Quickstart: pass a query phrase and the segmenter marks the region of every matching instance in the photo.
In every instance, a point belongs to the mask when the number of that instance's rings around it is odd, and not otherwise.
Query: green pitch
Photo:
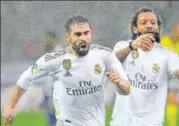
[[[39,112],[22,112],[16,115],[16,117],[12,125],[3,125],[1,120],[1,126],[48,126],[47,121],[45,118],[45,116],[43,112],[41,111],[37,111]],[[109,122],[111,117],[112,112],[112,108],[106,108],[107,112],[106,110],[107,114],[106,112],[106,126],[109,126]],[[179,126],[179,120],[177,121],[177,126]],[[165,126],[167,126],[166,122],[167,123],[165,120],[164,125]],[[178,113],[178,120],[179,119],[179,118],[179,114]],[[179,112],[179,108],[178,106],[178,110]]]

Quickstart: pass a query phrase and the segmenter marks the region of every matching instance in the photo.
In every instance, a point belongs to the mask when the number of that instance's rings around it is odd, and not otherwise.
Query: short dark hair
[[[67,23],[65,25],[66,32],[70,32],[71,29],[70,29],[70,27],[72,24],[81,24],[81,23],[88,23],[90,25],[89,21],[85,17],[82,16],[74,16],[68,19]],[[91,26],[90,27],[91,27]]]
[[[131,26],[132,35],[132,39],[135,39],[136,38],[136,34],[134,33],[133,32],[133,27],[137,27],[137,23],[138,15],[141,13],[150,12],[156,15],[157,19],[158,27],[159,25],[159,30],[161,30],[161,27],[162,23],[161,19],[157,13],[155,12],[153,12],[155,11],[150,8],[145,7],[143,8],[142,8],[138,11],[137,12],[133,17],[132,19]]]

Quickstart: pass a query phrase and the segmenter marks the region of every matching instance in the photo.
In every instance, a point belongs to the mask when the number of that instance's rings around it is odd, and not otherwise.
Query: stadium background
[[[39,55],[37,54],[32,58],[27,58],[27,55],[24,55],[24,45],[27,40],[34,41],[38,43],[43,36],[46,31],[52,31],[56,33],[57,41],[59,45],[64,45],[64,33],[65,31],[64,26],[68,18],[74,15],[82,15],[88,18],[91,23],[94,30],[94,43],[102,44],[102,45],[110,47],[112,49],[115,43],[120,40],[130,38],[130,28],[131,20],[133,15],[139,8],[144,7],[149,7],[153,9],[158,12],[163,22],[162,31],[162,35],[166,35],[169,34],[171,28],[174,24],[179,23],[179,2],[177,1],[108,1],[68,1],[66,2],[60,1],[1,1],[1,112],[2,112],[7,103],[10,93],[13,87],[19,76]],[[46,120],[43,113],[39,107],[42,97],[42,90],[38,88],[34,89],[32,88],[23,98],[17,107],[18,114],[13,126],[47,126]],[[107,114],[107,120],[111,119],[110,118],[110,113],[112,110],[111,108],[114,102],[113,87],[108,86],[105,94],[106,98],[105,101],[108,109]],[[165,126],[169,126],[166,118],[165,122]],[[26,97],[30,97],[32,99],[27,100]],[[179,115],[177,119],[179,120]],[[179,126],[179,123],[176,124]]]

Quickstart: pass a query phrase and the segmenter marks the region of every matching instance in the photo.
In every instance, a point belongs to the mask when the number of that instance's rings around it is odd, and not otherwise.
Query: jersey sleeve
[[[133,40],[129,40],[127,41],[120,41],[116,43],[113,49],[113,51],[117,58],[123,63],[126,58],[128,55],[121,57],[117,55],[116,56],[116,51],[117,53],[119,49],[120,50],[129,46],[129,43]]]
[[[120,75],[121,79],[128,80],[127,76],[123,68],[121,63],[117,58],[115,54],[111,51],[107,51],[106,54],[106,61],[107,69],[105,70],[109,71],[113,69],[117,71]]]
[[[17,85],[26,90],[31,86],[44,86],[46,81],[47,81],[48,77],[46,76],[50,76],[51,69],[50,66],[51,65],[50,62],[47,61],[47,57],[49,56],[45,55],[41,57],[37,60],[37,61],[21,74],[21,75],[17,82]]]
[[[169,51],[168,60],[167,61],[168,73],[170,77],[175,77],[176,70],[177,71],[179,71],[179,57],[175,52],[171,51]]]

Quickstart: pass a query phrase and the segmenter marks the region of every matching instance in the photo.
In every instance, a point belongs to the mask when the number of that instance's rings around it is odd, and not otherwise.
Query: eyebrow
[[[87,31],[81,32],[74,32],[74,34],[83,33],[90,32],[88,29]]]

